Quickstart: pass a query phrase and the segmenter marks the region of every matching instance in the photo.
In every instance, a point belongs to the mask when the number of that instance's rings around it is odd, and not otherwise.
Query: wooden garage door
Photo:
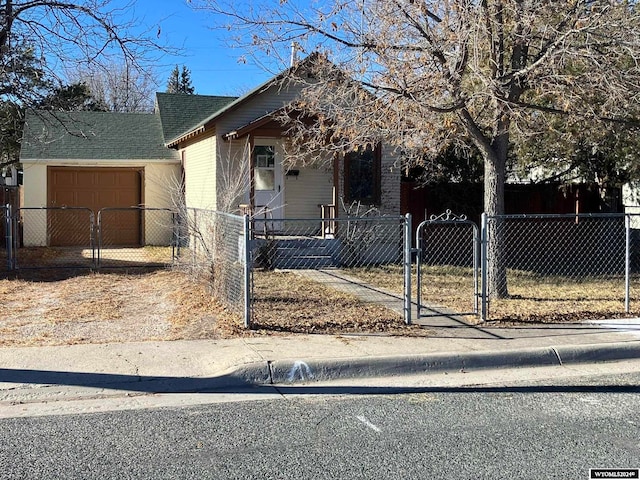
[[[111,168],[48,167],[48,206],[86,207],[94,211],[96,218],[99,210],[105,208],[120,208],[140,205],[142,201],[142,169]],[[141,220],[139,212],[112,211],[104,218],[108,222],[103,229],[103,233],[108,235],[109,245],[141,245]],[[49,220],[50,246],[87,245],[87,234],[83,218],[77,221],[67,212],[51,212]]]

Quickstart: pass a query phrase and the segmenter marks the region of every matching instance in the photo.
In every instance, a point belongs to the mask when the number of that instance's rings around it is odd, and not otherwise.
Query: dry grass
[[[426,334],[416,327],[409,327],[405,325],[401,316],[381,305],[364,303],[352,295],[334,290],[292,272],[254,272],[254,328],[263,331],[278,331],[292,333],[314,333],[383,332],[391,334],[416,335]]]
[[[632,299],[631,307],[637,307],[629,313],[624,312],[624,279],[620,278],[613,279],[595,278],[578,281],[574,279],[558,277],[542,279],[528,276],[513,276],[509,288],[509,299],[493,299],[489,304],[490,320],[501,323],[524,322],[553,323],[572,322],[610,318],[621,318],[639,315],[638,298]],[[639,293],[637,282],[630,291]]]
[[[401,317],[381,306],[360,303],[355,297],[334,291],[291,273],[255,272],[255,290],[258,297],[253,314],[256,321],[251,330],[244,329],[239,315],[229,311],[212,297],[207,286],[182,272],[164,269],[134,273],[92,273],[66,270],[22,271],[20,278],[0,279],[0,346],[26,346],[95,343],[227,338],[270,333],[312,333],[383,332],[391,334],[424,334],[424,331],[404,326]]]
[[[631,299],[632,312],[628,313],[624,312],[624,278],[594,278],[578,280],[564,277],[543,277],[521,272],[509,272],[509,299],[492,299],[489,306],[490,322],[500,325],[511,325],[521,323],[552,323],[575,322],[608,318],[621,318],[640,315],[640,297],[640,280],[635,280],[631,286],[631,292],[637,295]],[[423,303],[440,305],[457,312],[470,312],[473,306],[473,277],[470,269],[451,267],[424,267],[422,297]],[[364,269],[355,269],[349,272],[369,283],[399,293],[403,292],[403,280],[401,267],[394,266]],[[412,283],[414,298],[416,293],[415,270]]]
[[[0,280],[0,345],[6,346],[149,341],[153,340],[208,339],[267,334],[316,333],[336,334],[352,332],[410,335],[424,335],[430,333],[417,327],[404,326],[401,316],[380,305],[364,303],[351,294],[339,292],[293,272],[254,272],[253,330],[245,330],[238,315],[226,309],[212,297],[207,286],[180,271],[160,270],[131,273],[90,273],[86,271],[50,270],[21,273],[20,277]],[[577,281],[565,278],[543,278],[510,271],[509,299],[491,301],[490,318],[495,324],[510,325],[515,323],[566,322],[626,316],[623,303],[624,293],[621,279],[596,279]],[[473,296],[472,279],[467,270],[425,267],[423,298],[425,303],[437,303],[455,311],[470,311]],[[389,266],[364,269],[352,269],[347,272],[369,284],[402,294],[403,286],[402,267]],[[640,292],[640,279],[632,283],[632,292]],[[640,305],[639,298],[635,297],[631,307]],[[636,309],[630,315],[640,315]],[[415,276],[413,286],[415,297]]]
[[[195,283],[189,276],[175,271],[159,270],[137,274],[115,273],[84,273],[62,276],[63,272],[35,273],[21,278],[0,280],[0,345],[15,346],[119,342],[205,338],[218,338],[233,335],[240,326],[239,321],[211,298],[203,284]]]

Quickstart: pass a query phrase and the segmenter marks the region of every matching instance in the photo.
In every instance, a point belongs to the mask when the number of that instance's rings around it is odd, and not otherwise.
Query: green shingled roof
[[[161,118],[165,144],[187,132],[197,125],[204,119],[223,108],[225,106],[234,101],[237,97],[180,94],[156,93],[157,108]]]
[[[39,111],[27,113],[20,155],[21,160],[38,159],[153,160],[178,160],[178,152],[165,148],[159,114],[100,112],[52,112]]]

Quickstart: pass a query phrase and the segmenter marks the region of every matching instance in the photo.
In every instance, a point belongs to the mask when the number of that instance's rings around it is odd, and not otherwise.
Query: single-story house
[[[325,215],[339,215],[340,205],[357,201],[378,207],[382,214],[400,215],[400,169],[393,151],[383,145],[365,148],[313,165],[283,164],[286,131],[273,116],[300,96],[302,87],[292,82],[282,82],[285,72],[240,97],[229,97],[158,93],[154,113],[75,112],[65,113],[32,112],[27,115],[20,159],[24,167],[24,207],[65,206],[87,207],[95,211],[102,208],[141,205],[159,208],[172,207],[176,191],[183,190],[185,207],[250,213],[276,219],[303,218],[320,219],[324,207]],[[31,226],[25,225],[25,246],[29,232],[32,245],[64,245],[63,239],[52,238],[45,224]],[[119,244],[143,244],[145,236],[132,227],[133,234],[119,240]],[[305,68],[304,60],[294,68]]]

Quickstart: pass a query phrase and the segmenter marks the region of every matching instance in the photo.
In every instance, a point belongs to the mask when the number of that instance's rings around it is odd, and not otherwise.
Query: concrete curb
[[[271,361],[247,364],[231,370],[228,374],[228,379],[234,378],[246,384],[260,385],[271,384],[292,384],[345,379],[398,376],[407,375],[466,371],[488,369],[554,366],[584,363],[595,363],[635,359],[640,359],[640,341],[634,342],[571,346],[543,347],[519,350],[492,352],[471,352],[402,356],[304,360],[289,360]]]

